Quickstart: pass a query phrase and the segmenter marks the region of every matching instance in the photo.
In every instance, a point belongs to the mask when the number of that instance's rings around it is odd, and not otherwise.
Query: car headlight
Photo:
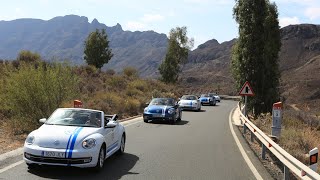
[[[148,108],[146,108],[145,107],[144,112],[148,112]]]
[[[175,112],[174,109],[169,109],[168,112],[169,114],[173,114]]]
[[[30,135],[26,138],[26,142],[28,145],[32,145],[34,143],[35,139],[36,138],[32,135]]]
[[[82,142],[82,147],[86,149],[90,149],[94,147],[96,144],[96,140],[92,138],[88,139],[87,139]]]

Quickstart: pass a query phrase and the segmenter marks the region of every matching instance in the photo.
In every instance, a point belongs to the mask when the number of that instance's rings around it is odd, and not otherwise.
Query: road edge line
[[[237,136],[234,130],[232,120],[232,116],[236,108],[235,106],[231,111],[229,115],[229,124],[230,130],[235,141],[239,149],[242,156],[249,167],[249,168],[252,172],[256,179],[261,180],[259,179],[263,179],[262,177],[257,170],[246,153]]]
[[[6,171],[19,165],[25,162],[23,161],[25,160],[21,160],[17,162],[5,167],[5,168],[0,169],[0,174]]]

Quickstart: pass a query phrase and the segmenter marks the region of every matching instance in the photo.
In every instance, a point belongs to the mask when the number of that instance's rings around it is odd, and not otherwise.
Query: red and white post
[[[310,151],[309,152],[309,165],[311,166],[309,166],[313,171],[317,172],[318,155],[318,151],[319,152],[317,147],[315,148]]]

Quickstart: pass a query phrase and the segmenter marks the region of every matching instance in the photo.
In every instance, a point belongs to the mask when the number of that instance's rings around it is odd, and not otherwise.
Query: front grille
[[[37,162],[49,163],[66,164],[81,164],[90,163],[92,161],[92,157],[78,158],[64,158],[48,157],[38,156],[27,153],[24,153],[25,158],[26,158],[32,161]]]

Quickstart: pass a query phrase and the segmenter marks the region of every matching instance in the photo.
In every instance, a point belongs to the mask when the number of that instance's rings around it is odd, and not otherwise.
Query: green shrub
[[[135,81],[130,82],[128,86],[130,87],[128,88],[133,88],[143,92],[146,92],[148,89],[148,83],[146,81],[139,79],[137,80],[133,80]]]
[[[128,77],[138,77],[138,72],[135,68],[131,67],[125,67],[123,70],[123,74]]]
[[[112,89],[113,89],[118,91],[122,89],[125,89],[127,85],[127,83],[126,79],[120,76],[113,76],[109,79],[108,79],[106,83],[108,83],[106,84],[112,87]]]
[[[37,124],[39,118],[47,117],[66,100],[70,100],[79,94],[78,93],[77,85],[78,79],[73,74],[70,67],[62,64],[45,65],[40,63],[37,67],[23,63],[22,62],[18,70],[8,68],[6,72],[6,77],[4,81],[2,81],[1,91],[5,94],[1,99],[6,106],[12,110],[17,117],[23,121],[21,118],[28,119]]]
[[[141,105],[139,101],[136,99],[129,98],[126,102],[125,105],[125,112],[129,115],[135,115],[139,114]]]

